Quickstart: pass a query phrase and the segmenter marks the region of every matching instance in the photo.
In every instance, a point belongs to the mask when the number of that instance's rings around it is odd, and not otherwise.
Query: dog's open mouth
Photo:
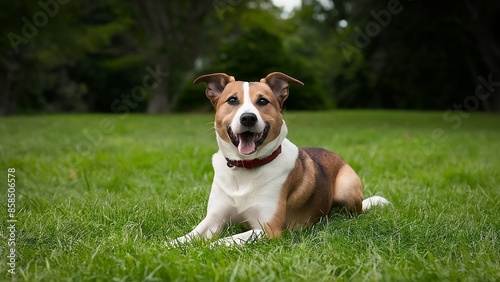
[[[228,127],[227,132],[230,138],[232,143],[237,147],[240,153],[244,155],[248,155],[254,153],[261,144],[263,143],[267,136],[269,131],[269,125],[267,124],[263,131],[259,133],[247,131],[242,133],[236,134],[233,133],[230,127]]]

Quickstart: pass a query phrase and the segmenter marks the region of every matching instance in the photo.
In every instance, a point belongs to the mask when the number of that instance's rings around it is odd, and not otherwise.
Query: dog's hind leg
[[[344,210],[350,213],[359,214],[362,212],[362,205],[363,197],[362,186],[361,181],[359,177],[355,172],[348,164],[344,164],[339,170],[336,178],[333,196],[333,208],[336,209]]]

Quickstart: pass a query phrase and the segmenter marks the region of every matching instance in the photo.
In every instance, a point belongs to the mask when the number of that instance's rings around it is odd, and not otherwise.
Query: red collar
[[[231,168],[234,167],[250,169],[265,165],[269,163],[275,159],[281,152],[281,144],[271,155],[267,157],[262,159],[244,160],[230,160],[226,157],[227,165],[227,166]]]

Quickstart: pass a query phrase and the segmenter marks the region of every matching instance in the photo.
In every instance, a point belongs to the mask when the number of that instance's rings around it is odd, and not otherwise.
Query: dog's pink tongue
[[[244,134],[239,134],[238,136],[239,140],[238,149],[241,154],[246,155],[250,154],[254,152],[256,148],[255,149],[255,144],[253,138],[253,136],[243,135]]]

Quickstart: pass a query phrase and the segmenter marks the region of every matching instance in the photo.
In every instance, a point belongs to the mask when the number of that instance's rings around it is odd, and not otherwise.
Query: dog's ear
[[[235,78],[224,73],[215,73],[211,74],[203,75],[194,80],[193,84],[197,84],[203,82],[207,83],[205,93],[215,107],[218,99],[224,89],[228,83],[235,81]]]
[[[272,72],[265,77],[260,80],[260,82],[265,83],[270,87],[274,94],[278,99],[280,103],[280,107],[283,108],[283,104],[289,95],[288,91],[288,87],[290,83],[294,83],[303,86],[304,84],[300,81],[280,72]]]

